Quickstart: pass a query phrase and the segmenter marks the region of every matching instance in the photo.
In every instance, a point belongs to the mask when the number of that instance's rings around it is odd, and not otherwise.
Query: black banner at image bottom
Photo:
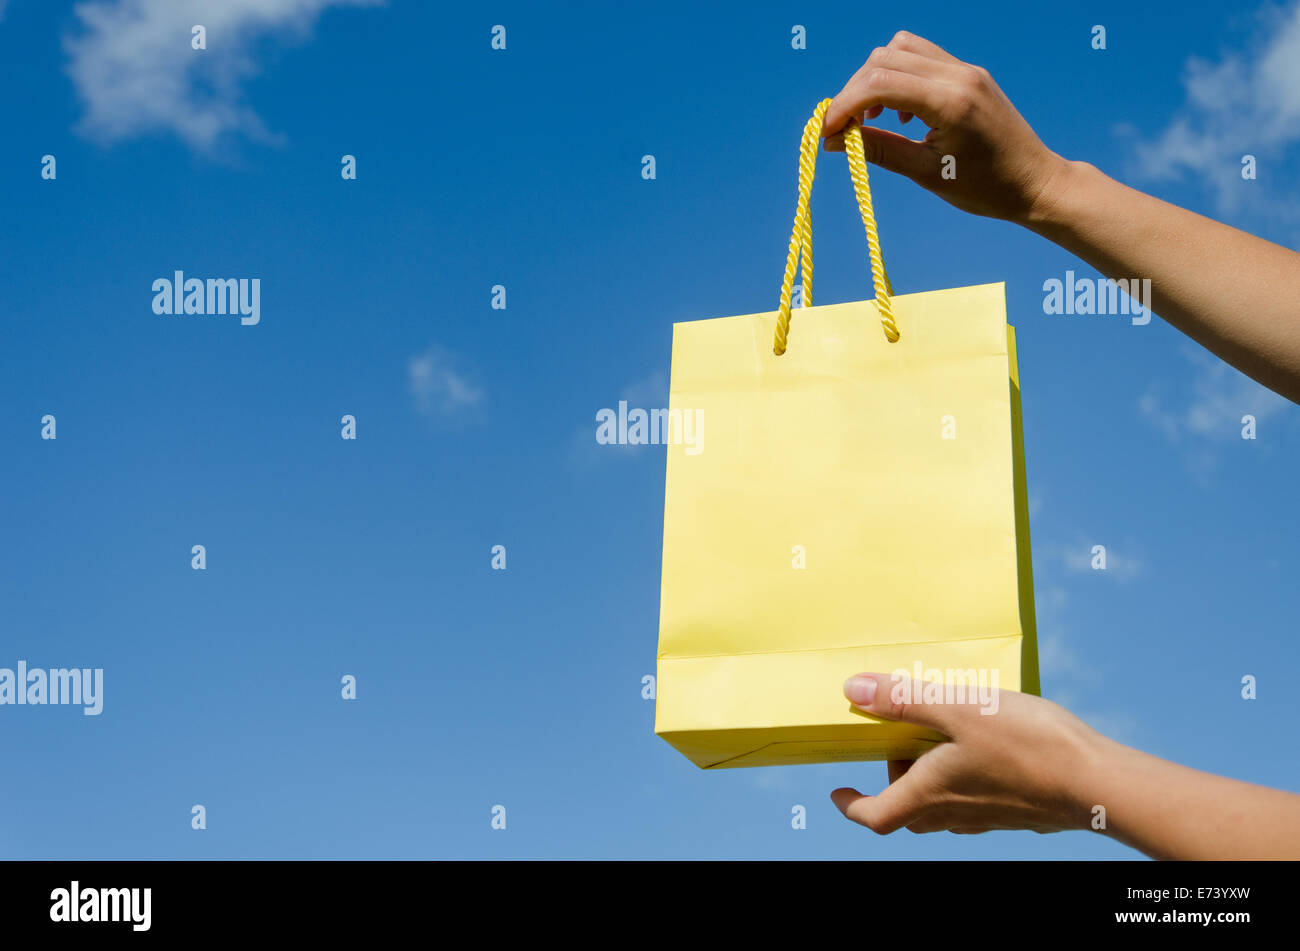
[[[530,940],[557,929],[570,937],[648,936],[718,929],[731,936],[846,936],[880,926],[922,935],[935,928],[960,928],[992,938],[1049,926],[1053,933],[1164,936],[1180,941],[1195,933],[1232,941],[1259,927],[1278,929],[1289,919],[1295,863],[1010,862],[864,862],[847,863],[607,862],[253,862],[7,862],[0,865],[0,907],[6,934],[112,940],[290,934],[328,938],[401,936],[417,926],[465,924],[496,940],[515,934]]]

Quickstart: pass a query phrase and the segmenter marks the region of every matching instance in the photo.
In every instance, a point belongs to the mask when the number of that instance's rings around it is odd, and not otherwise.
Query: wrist
[[[1061,743],[1065,767],[1061,772],[1062,786],[1058,792],[1068,819],[1066,827],[1107,832],[1108,826],[1104,811],[1108,798],[1107,779],[1115,769],[1114,762],[1124,748],[1119,744],[1079,722],[1077,729]]]
[[[1026,206],[1025,211],[1014,219],[1016,223],[1041,234],[1058,231],[1070,227],[1075,218],[1071,208],[1071,202],[1085,186],[1089,178],[1099,172],[1096,168],[1085,162],[1069,160],[1050,152],[1044,169],[1038,177],[1037,189]]]

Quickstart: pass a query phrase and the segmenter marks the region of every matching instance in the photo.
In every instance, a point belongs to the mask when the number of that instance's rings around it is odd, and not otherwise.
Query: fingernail
[[[873,702],[877,687],[877,682],[873,677],[858,675],[847,679],[844,684],[844,694],[852,703],[858,706],[868,706]]]

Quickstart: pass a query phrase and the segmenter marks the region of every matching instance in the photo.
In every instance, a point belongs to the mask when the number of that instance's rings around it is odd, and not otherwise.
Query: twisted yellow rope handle
[[[800,149],[798,198],[782,286],[774,342],[774,353],[780,355],[785,352],[788,340],[793,285],[796,269],[801,270],[803,282],[802,306],[811,306],[813,273],[811,220],[809,202],[824,116],[832,100],[826,99],[819,103],[804,129]],[[877,306],[886,337],[891,342],[896,342],[900,336],[892,311],[892,286],[884,266],[871,197],[863,144],[858,123],[854,118],[844,132],[851,177],[868,241],[870,261]]]

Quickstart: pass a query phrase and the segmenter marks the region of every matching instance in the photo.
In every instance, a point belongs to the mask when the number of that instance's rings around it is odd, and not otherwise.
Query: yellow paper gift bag
[[[810,304],[812,269],[808,203],[826,99],[804,129],[794,232],[778,311],[674,325],[669,419],[694,414],[696,439],[668,445],[655,731],[703,769],[915,757],[942,739],[930,731],[857,713],[840,692],[845,678],[859,672],[905,672],[916,680],[968,685],[964,702],[988,702],[991,687],[1038,693],[1034,611],[1014,329],[1007,325],[1002,283],[893,296],[879,250],[860,132],[855,123],[845,135],[850,168],[868,239],[877,300],[789,310],[796,265],[802,265],[804,302]]]

